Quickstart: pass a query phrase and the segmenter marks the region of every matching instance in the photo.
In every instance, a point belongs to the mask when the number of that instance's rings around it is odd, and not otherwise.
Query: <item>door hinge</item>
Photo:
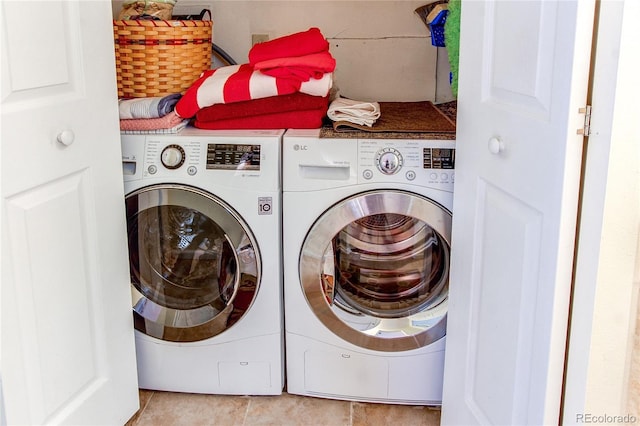
[[[586,105],[584,108],[580,108],[579,111],[580,114],[584,114],[584,122],[583,127],[577,130],[577,134],[579,134],[585,136],[590,136],[591,132],[590,124],[592,112],[592,108],[590,105]]]

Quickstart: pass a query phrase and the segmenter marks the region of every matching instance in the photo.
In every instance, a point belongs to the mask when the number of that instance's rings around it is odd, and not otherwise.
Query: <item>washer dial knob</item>
[[[384,148],[377,153],[376,157],[376,161],[378,169],[383,173],[387,175],[392,175],[398,172],[401,168],[403,164],[403,160],[402,156],[400,152],[393,148]]]
[[[185,151],[181,146],[174,144],[165,147],[161,154],[161,161],[164,166],[169,169],[177,169],[184,163],[185,159]]]

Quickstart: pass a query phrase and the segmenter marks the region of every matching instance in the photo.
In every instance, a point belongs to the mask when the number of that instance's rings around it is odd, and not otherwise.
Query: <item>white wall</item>
[[[446,49],[432,46],[428,29],[414,10],[429,0],[384,1],[342,0],[326,1],[308,0],[304,1],[240,0],[212,1],[179,0],[174,11],[178,13],[197,11],[206,6],[212,10],[214,24],[213,35],[214,42],[240,63],[246,62],[251,43],[251,34],[267,34],[270,39],[305,30],[311,27],[319,27],[330,43],[330,51],[336,59],[335,85],[344,96],[362,100],[389,101],[416,101],[420,100],[447,101],[452,99],[448,79],[448,62],[446,58]],[[121,8],[122,1],[113,1],[114,18]],[[436,96],[437,74],[440,79]]]

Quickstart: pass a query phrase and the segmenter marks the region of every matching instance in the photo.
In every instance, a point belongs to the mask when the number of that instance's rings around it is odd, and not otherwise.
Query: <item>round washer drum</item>
[[[187,185],[161,184],[142,188],[126,195],[126,205],[134,320],[135,328],[144,334],[167,341],[184,342],[199,341],[218,335],[232,326],[248,311],[258,292],[261,270],[260,254],[255,239],[245,221],[227,204],[210,193]]]
[[[419,348],[430,344],[445,336],[450,254],[451,212],[439,204],[421,195],[406,191],[385,189],[364,192],[342,200],[324,212],[315,222],[306,236],[300,253],[299,270],[302,289],[310,307],[319,320],[336,335],[360,347],[383,351],[399,351]]]

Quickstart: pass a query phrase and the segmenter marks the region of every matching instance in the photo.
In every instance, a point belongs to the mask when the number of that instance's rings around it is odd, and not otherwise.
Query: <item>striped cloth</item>
[[[177,134],[189,124],[189,120],[183,120],[181,123],[171,128],[166,129],[144,130],[121,130],[120,133],[123,134],[135,134],[139,135],[142,134],[146,135],[167,134]]]
[[[180,117],[173,111],[162,117],[146,119],[120,119],[120,128],[121,132],[136,132],[133,134],[144,134],[167,133],[176,133],[183,128],[189,121]]]
[[[232,65],[206,71],[187,90],[175,106],[175,111],[181,118],[191,118],[201,109],[216,104],[223,104],[264,98],[274,96],[291,94],[297,92],[315,96],[327,97],[333,83],[333,73],[324,73],[320,79],[313,78],[308,81],[302,81],[294,79],[265,75],[248,64]]]
[[[163,117],[173,111],[176,104],[182,95],[178,93],[160,97],[151,97],[127,99],[119,99],[119,113],[120,119],[146,119]]]

